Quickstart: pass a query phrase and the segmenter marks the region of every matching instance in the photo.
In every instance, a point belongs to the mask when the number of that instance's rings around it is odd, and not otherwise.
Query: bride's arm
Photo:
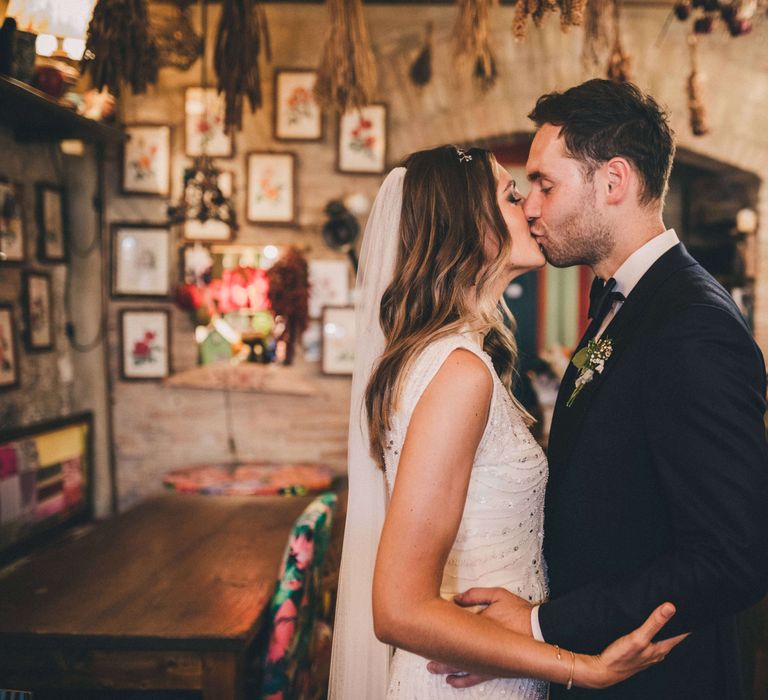
[[[467,350],[453,350],[421,397],[411,417],[380,542],[374,576],[373,593],[374,626],[377,637],[385,643],[477,673],[508,677],[524,676],[564,683],[570,678],[572,655],[564,650],[559,660],[554,647],[515,633],[482,616],[473,614],[439,597],[442,572],[462,518],[474,456],[486,425],[493,388],[491,376],[483,361]],[[602,687],[622,679],[661,659],[678,640],[654,644],[650,641],[666,621],[658,609],[644,626],[611,646],[620,648],[602,656],[575,655],[574,684],[586,687]]]

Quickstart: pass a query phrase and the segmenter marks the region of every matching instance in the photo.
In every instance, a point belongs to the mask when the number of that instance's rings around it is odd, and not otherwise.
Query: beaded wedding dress
[[[405,380],[399,406],[392,418],[391,429],[386,438],[385,460],[387,487],[391,494],[397,472],[398,462],[411,416],[419,398],[451,352],[459,347],[471,351],[485,363],[493,376],[493,391],[488,420],[474,460],[463,517],[443,573],[441,596],[450,601],[455,594],[472,587],[502,587],[531,602],[540,602],[547,597],[546,573],[542,555],[544,498],[548,473],[546,459],[494,370],[490,357],[468,336],[455,334],[437,340],[428,345],[413,364]],[[406,700],[501,698],[505,700],[544,700],[548,684],[533,679],[494,679],[468,689],[454,689],[446,683],[444,676],[431,674],[426,670],[427,659],[396,648],[390,667],[387,698]]]

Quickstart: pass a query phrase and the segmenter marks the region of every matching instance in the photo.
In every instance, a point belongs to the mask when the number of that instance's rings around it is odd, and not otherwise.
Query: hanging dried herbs
[[[691,34],[688,39],[689,45],[691,68],[691,72],[687,81],[687,90],[690,121],[692,131],[695,136],[701,136],[706,134],[710,131],[702,93],[702,88],[701,79],[698,68],[697,41],[695,35]]]
[[[614,30],[614,14],[613,10],[614,0],[589,0],[585,9],[584,24],[584,38],[582,52],[582,64],[586,70],[590,71],[606,63],[613,44]]]
[[[99,90],[105,87],[114,95],[119,96],[122,82],[129,83],[135,95],[145,92],[148,85],[157,82],[158,66],[158,50],[149,30],[147,0],[98,0],[88,27],[84,57],[81,63],[82,73],[89,73],[94,87]]]
[[[361,0],[328,0],[330,19],[330,30],[322,55],[315,87],[315,95],[321,107],[335,110],[341,113],[369,105],[373,100],[377,82],[376,66],[373,52],[364,19]]]
[[[621,35],[620,13],[621,11],[621,0],[614,0],[613,12],[614,18],[614,43],[609,60],[607,74],[608,79],[617,82],[629,82],[631,79],[631,60],[629,54],[624,50]]]
[[[411,66],[410,71],[411,80],[415,86],[424,86],[431,80],[432,74],[432,46],[433,26],[432,22],[428,22],[426,28],[424,44],[416,59]]]
[[[493,85],[498,75],[496,64],[491,47],[489,23],[489,9],[495,0],[459,0],[459,13],[455,29],[457,40],[457,56],[468,59],[473,67],[473,73],[483,89],[488,89]]]
[[[248,98],[252,113],[262,105],[261,81],[259,66],[259,56],[263,45],[267,61],[271,61],[271,54],[268,29],[265,11],[257,0],[223,0],[214,53],[214,67],[218,77],[218,91],[224,93],[225,111],[225,130],[229,132],[242,129],[242,112],[244,96]]]
[[[580,26],[584,19],[584,14],[587,0],[518,0],[512,26],[513,35],[518,39],[524,39],[527,33],[528,18],[532,19],[536,27],[540,27],[545,13],[560,10],[560,23],[563,31],[567,31],[573,26]]]
[[[189,2],[181,4],[153,5],[150,11],[150,30],[158,49],[160,67],[171,67],[184,71],[189,69],[201,54],[201,37],[195,32],[191,21]]]

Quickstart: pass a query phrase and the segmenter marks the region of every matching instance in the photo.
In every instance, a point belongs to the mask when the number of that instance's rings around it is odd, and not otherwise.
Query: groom
[[[551,697],[653,700],[740,700],[746,698],[741,679],[736,614],[759,600],[768,591],[768,450],[764,422],[766,379],[763,358],[736,306],[723,288],[688,254],[673,230],[664,230],[662,210],[674,153],[673,134],[659,105],[633,85],[592,79],[569,90],[542,96],[529,116],[538,127],[526,167],[532,188],[524,207],[534,235],[553,266],[589,265],[595,274],[589,327],[561,384],[549,442],[550,475],[546,500],[544,548],[550,583],[550,600],[536,607],[500,589],[473,589],[458,598],[458,604],[491,603],[484,613],[510,627],[568,649],[594,654],[641,623],[657,604],[670,600],[679,611],[663,631],[664,636],[693,631],[663,662],[614,687],[598,692],[552,685]],[[449,684],[462,688],[479,682],[479,677],[448,675]],[[439,664],[429,664],[434,673],[452,671]]]

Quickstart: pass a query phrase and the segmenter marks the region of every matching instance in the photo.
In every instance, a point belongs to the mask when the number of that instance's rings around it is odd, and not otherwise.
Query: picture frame
[[[29,352],[39,352],[52,350],[54,346],[53,311],[52,304],[51,277],[49,273],[34,271],[24,271],[23,278],[24,314],[26,347]]]
[[[5,303],[0,303],[0,391],[17,388],[20,384],[18,330],[15,320],[13,305]]]
[[[296,206],[297,198],[296,175],[296,154],[289,152],[250,152],[247,157],[247,187],[246,218],[250,223],[271,224],[286,224],[291,225],[296,223]]]
[[[45,182],[39,182],[35,184],[36,198],[36,206],[38,233],[38,257],[42,262],[60,263],[68,261],[66,218],[66,199],[64,189],[56,184]]]
[[[346,306],[349,302],[349,284],[350,266],[346,260],[334,259],[313,259],[308,261],[310,290],[308,309],[310,318],[321,318],[323,306]]]
[[[376,103],[357,110],[351,110],[339,116],[337,124],[337,157],[336,168],[340,173],[363,174],[380,174],[385,172],[386,165],[388,128],[388,107],[382,103]]]
[[[0,265],[20,265],[26,261],[26,220],[24,214],[23,196],[24,188],[20,183],[10,181],[0,175]]]
[[[185,91],[185,122],[184,132],[185,138],[184,147],[186,156],[193,157],[204,155],[212,157],[231,158],[234,154],[234,140],[232,135],[225,132],[224,127],[225,106],[223,94],[218,93],[217,88],[189,87]]]
[[[167,125],[139,123],[125,125],[126,139],[123,145],[121,171],[121,191],[123,195],[135,195],[164,198],[170,196],[171,170],[171,128]]]
[[[345,306],[324,306],[322,314],[322,331],[321,372],[326,375],[352,375],[354,364],[355,332],[355,306],[349,305]]]
[[[164,223],[129,223],[115,223],[111,225],[112,279],[111,295],[116,298],[140,298],[169,299],[171,291],[171,234],[169,225]]]
[[[137,308],[135,309],[120,309],[118,319],[120,358],[120,378],[124,381],[143,381],[163,379],[171,375],[171,357],[170,353],[171,341],[170,310],[158,308]]]
[[[278,141],[302,141],[306,142],[321,141],[324,135],[324,120],[323,113],[314,96],[314,88],[317,77],[317,70],[303,68],[276,68],[274,74],[273,137]]]
[[[215,242],[224,242],[231,241],[234,237],[234,227],[222,221],[214,220],[203,222],[195,220],[187,220],[183,222],[183,237],[186,241]],[[234,173],[230,170],[221,170],[218,179],[218,185],[225,198],[232,198],[235,192]]]

